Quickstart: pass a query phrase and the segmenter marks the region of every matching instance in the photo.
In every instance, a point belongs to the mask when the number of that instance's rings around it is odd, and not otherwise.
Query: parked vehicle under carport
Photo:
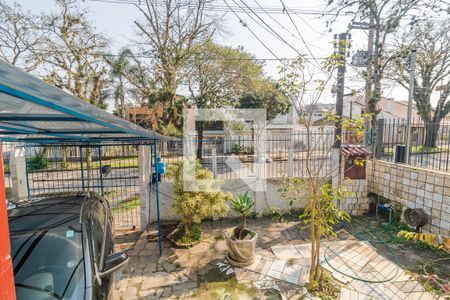
[[[114,228],[111,211],[108,202],[96,193],[76,194],[50,197],[19,205],[8,211],[15,283],[17,299],[49,300],[58,299],[109,299],[112,292],[114,278],[113,274],[127,263],[128,257],[125,252],[114,253]]]

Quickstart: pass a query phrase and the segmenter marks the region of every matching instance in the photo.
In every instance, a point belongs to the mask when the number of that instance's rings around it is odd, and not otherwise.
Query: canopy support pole
[[[158,149],[156,140],[154,137],[153,141],[154,147],[154,155],[155,175],[155,188],[156,202],[157,216],[158,236],[159,251],[160,257],[162,254],[162,250],[163,252],[162,245],[161,231],[160,216],[160,209],[159,188],[159,174],[157,156],[158,158]]]
[[[2,147],[0,142],[0,242],[1,240],[0,247],[0,298],[7,300],[15,300],[16,298],[15,291],[14,276],[13,272],[10,241],[8,219],[6,202],[5,185],[3,167]]]

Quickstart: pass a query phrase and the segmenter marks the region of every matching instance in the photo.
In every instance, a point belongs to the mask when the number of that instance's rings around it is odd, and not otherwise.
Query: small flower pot
[[[246,228],[239,227],[234,229],[232,234],[226,237],[226,243],[229,251],[227,255],[227,260],[234,266],[239,267],[243,267],[251,265],[254,261],[254,257],[256,245],[257,237],[257,233],[251,230]]]

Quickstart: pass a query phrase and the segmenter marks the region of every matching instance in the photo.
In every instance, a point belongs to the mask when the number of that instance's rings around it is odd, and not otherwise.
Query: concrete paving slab
[[[285,260],[300,258],[304,258],[303,257],[297,250],[294,246],[295,245],[282,245],[278,246],[272,246],[271,249],[274,254],[278,259]]]

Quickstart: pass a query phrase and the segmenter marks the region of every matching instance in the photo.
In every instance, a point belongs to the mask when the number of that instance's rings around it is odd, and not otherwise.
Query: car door
[[[92,268],[94,273],[92,285],[93,289],[93,299],[107,299],[110,292],[112,281],[111,276],[105,276],[100,278],[99,274],[103,269],[105,261],[105,257],[110,254],[111,244],[107,236],[111,234],[111,229],[109,223],[109,213],[104,203],[103,202],[107,200],[93,199],[89,204],[89,208],[87,214],[86,222],[89,241],[90,252]]]

